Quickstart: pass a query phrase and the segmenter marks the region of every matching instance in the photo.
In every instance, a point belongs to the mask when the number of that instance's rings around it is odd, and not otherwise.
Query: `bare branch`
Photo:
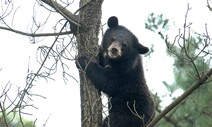
[[[0,2],[1,6],[0,15],[0,21],[10,15],[13,9],[13,5],[14,5],[12,0],[11,1],[9,0],[4,2],[2,1]]]
[[[152,127],[159,121],[168,113],[173,109],[179,104],[183,102],[183,100],[184,100],[192,93],[196,90],[202,85],[205,84],[212,74],[212,68],[204,75],[193,85],[185,92],[173,102],[168,106],[155,118],[146,126],[148,127]]]
[[[164,119],[175,127],[177,127],[177,122],[179,121],[172,120],[172,116],[171,118],[172,115],[168,115],[170,116],[164,116]],[[161,113],[161,111],[157,105],[156,107],[156,111],[158,111],[158,113]],[[175,109],[175,111],[176,111],[176,110]]]
[[[71,23],[74,25],[79,27],[80,25],[78,22],[78,16],[77,16],[73,14],[68,10],[64,7],[55,1],[51,0],[40,0],[42,1],[53,8],[59,13],[63,16]]]
[[[212,8],[209,2],[209,0],[207,0],[207,5],[206,5],[211,12],[212,10]],[[210,1],[211,3],[211,0]]]
[[[22,90],[18,89],[18,93],[14,99],[11,99],[8,94],[9,91],[11,87],[11,85],[9,85],[9,82],[3,89],[3,91],[1,95],[0,94],[0,99],[4,100],[0,102],[0,113],[4,116],[1,116],[4,124],[6,127],[13,123],[14,119],[18,117],[20,123],[23,127],[27,125],[26,124],[24,120],[22,118],[23,114],[31,115],[31,114],[23,112],[23,109],[30,106],[37,109],[33,104],[28,104],[28,101],[26,101],[26,97],[28,100],[32,100],[31,96],[38,96],[44,98],[46,98],[42,96],[37,94],[31,94],[30,91],[33,86],[33,82],[35,81],[35,78],[40,76],[42,72],[40,72],[43,67],[44,69],[44,65],[53,47],[57,41],[59,34],[58,34],[54,42],[45,55],[45,59],[43,61],[38,71],[34,74],[27,77],[27,79],[26,84]],[[69,22],[66,22],[62,28],[60,32],[62,31],[67,24]],[[4,106],[8,104],[5,102],[9,100],[10,104],[9,106]],[[8,121],[8,117],[11,113],[12,117],[11,119],[10,117]]]
[[[0,101],[0,108],[2,112],[1,112],[3,116],[4,125],[7,127],[8,127],[8,124],[6,118],[6,114],[4,109]],[[0,125],[1,125],[1,124],[0,123]]]
[[[34,82],[35,76],[36,78],[39,74],[46,61],[49,56],[50,52],[57,41],[57,40],[59,36],[60,35],[58,35],[50,48],[45,56],[44,60],[43,61],[43,62],[38,70],[34,76],[31,80],[29,84],[32,84],[33,80]],[[62,31],[65,26],[66,26],[67,22],[66,22],[62,28],[60,32]]]
[[[69,34],[72,32],[70,31],[55,33],[41,33],[37,34],[31,33],[27,33],[17,30],[10,28],[8,28],[0,26],[0,30],[1,29],[9,31],[14,32],[18,34],[32,37],[42,37],[46,36],[44,37],[50,36],[65,35]]]
[[[187,10],[185,16],[184,28],[183,35],[183,48],[186,56],[192,64],[197,73],[199,79],[200,77],[200,75],[198,70],[194,62],[194,59],[191,57],[190,57],[188,49],[189,51],[189,42],[186,46],[186,31],[189,26],[189,28],[189,32],[188,30],[189,34],[188,36],[189,36],[188,38],[190,38],[190,24],[191,24],[190,22],[187,26],[187,19],[189,10],[191,10],[190,6],[189,8],[189,3],[187,6]]]
[[[200,59],[204,61],[204,59],[201,55],[205,56],[207,55],[211,55],[210,50],[210,43],[211,39],[209,36],[207,29],[207,25],[205,25],[205,33],[204,35],[198,34],[202,39],[198,40],[198,43],[195,39],[191,34],[191,25],[193,24],[187,21],[188,17],[189,10],[191,9],[188,3],[187,10],[185,16],[183,30],[182,34],[179,28],[179,33],[175,38],[173,43],[168,42],[168,36],[164,39],[167,46],[168,51],[173,55],[174,55],[182,62],[181,64],[176,66],[190,65],[189,68],[192,66],[192,68],[195,72],[195,75],[194,73],[190,74],[192,75],[194,80],[191,84],[192,86],[187,89],[183,94],[174,101],[161,112],[159,112],[159,115],[148,124],[147,127],[153,127],[157,123],[163,118],[164,118],[170,122],[170,113],[169,116],[165,116],[172,111],[178,109],[175,107],[180,105],[178,104],[183,104],[186,98],[190,96],[195,90],[199,89],[202,85],[207,83],[211,81],[212,69],[211,67],[207,67],[208,71],[203,73],[205,74],[203,76],[202,73],[197,63]],[[186,115],[181,118],[180,119],[183,120],[188,119],[189,115]],[[203,39],[202,47],[197,46]],[[198,48],[197,52],[194,51]],[[175,63],[179,64],[178,61]],[[178,121],[179,122],[179,118]]]

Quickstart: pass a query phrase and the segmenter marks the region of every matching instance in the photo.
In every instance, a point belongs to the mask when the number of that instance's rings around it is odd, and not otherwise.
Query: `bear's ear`
[[[136,49],[140,54],[144,54],[148,52],[149,52],[149,48],[144,46],[139,43],[137,43],[135,49],[136,47]]]
[[[140,54],[144,54],[148,52],[149,50],[149,48],[144,46],[138,42],[138,40],[133,34],[133,39],[134,47]]]
[[[118,18],[116,16],[112,16],[109,18],[107,23],[109,28],[112,28],[118,26]]]

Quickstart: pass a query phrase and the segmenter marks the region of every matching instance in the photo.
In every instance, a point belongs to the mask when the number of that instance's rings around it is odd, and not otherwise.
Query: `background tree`
[[[176,91],[180,89],[187,93],[185,97],[188,99],[182,101],[178,106],[174,107],[169,107],[171,111],[166,115],[163,118],[156,126],[161,127],[180,127],[184,126],[189,127],[193,127],[208,126],[212,126],[212,114],[211,116],[212,108],[212,97],[210,93],[212,92],[212,84],[211,79],[202,82],[203,76],[209,78],[212,72],[211,65],[211,56],[212,58],[211,49],[211,39],[207,31],[207,23],[205,29],[205,33],[202,35],[192,30],[192,23],[187,20],[190,9],[189,4],[186,12],[184,26],[182,30],[180,28],[178,36],[176,35],[173,42],[170,42],[170,40],[166,34],[169,32],[169,20],[164,18],[162,14],[157,16],[153,13],[150,14],[145,24],[146,28],[147,29],[158,34],[164,41],[167,47],[167,54],[174,58],[174,65],[173,71],[175,80],[173,84],[169,84],[165,81],[163,82],[169,92],[169,95],[175,103],[176,98],[178,97],[171,95]],[[158,97],[157,112],[161,113],[164,108],[159,105],[162,99]],[[187,90],[193,87],[195,83],[197,84],[199,83],[196,87],[190,94]],[[195,91],[195,89],[199,89]]]

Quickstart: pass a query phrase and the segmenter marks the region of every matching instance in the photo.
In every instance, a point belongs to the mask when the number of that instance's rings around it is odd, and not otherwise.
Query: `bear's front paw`
[[[88,63],[89,59],[87,57],[83,56],[79,57],[78,57],[75,63],[78,69],[84,70],[86,67]]]

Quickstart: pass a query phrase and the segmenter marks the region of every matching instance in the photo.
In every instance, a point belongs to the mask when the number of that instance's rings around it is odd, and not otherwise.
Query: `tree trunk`
[[[101,18],[101,6],[103,2],[103,0],[80,0],[79,16],[72,13],[65,7],[64,7],[55,1],[49,0],[42,0],[43,2],[47,4],[53,8],[65,18],[69,21],[71,30],[74,35],[76,35],[77,42],[78,46],[78,55],[81,56],[91,56],[89,57],[95,56],[98,52],[98,41],[99,41],[98,37],[100,28]],[[100,127],[102,122],[102,105],[100,96],[100,92],[96,90],[94,86],[86,77],[83,73],[80,73],[80,84],[81,106],[81,123],[82,127]]]
[[[101,7],[103,0],[90,0],[88,3],[88,0],[81,0],[80,3],[80,7],[82,7],[79,13],[79,22],[80,26],[78,31],[76,35],[77,35],[78,51],[79,56],[91,56],[89,57],[96,55],[98,51],[98,43],[99,39],[98,38],[101,20]],[[80,73],[80,85],[81,105],[81,123],[82,127],[99,127],[102,122],[102,105],[100,96],[100,92],[96,90],[94,86],[86,77],[83,73]]]

